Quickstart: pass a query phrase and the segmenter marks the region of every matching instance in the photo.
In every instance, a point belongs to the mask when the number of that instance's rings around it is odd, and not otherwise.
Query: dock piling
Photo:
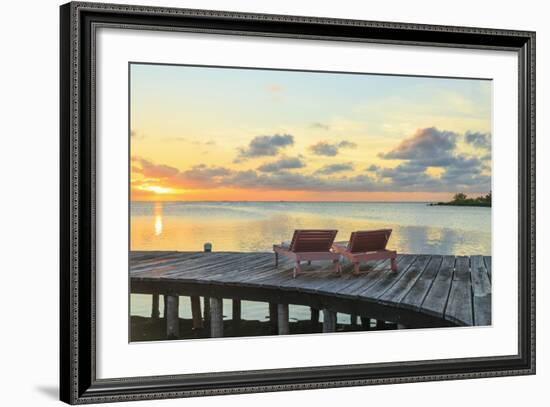
[[[233,330],[237,333],[239,332],[241,323],[241,300],[239,299],[233,299],[232,302],[232,316]]]
[[[179,297],[176,295],[165,295],[166,301],[165,309],[166,313],[166,331],[168,339],[178,338],[179,334]]]
[[[156,319],[158,319],[160,316],[159,299],[159,295],[160,294],[156,293],[152,295],[152,305],[151,318]]]
[[[210,310],[211,314],[210,317],[211,337],[215,338],[219,337],[223,337],[223,301],[221,298],[217,298],[211,297],[210,300]]]
[[[281,335],[285,335],[289,334],[289,309],[288,304],[279,304],[277,305],[278,327],[278,334]]]
[[[323,309],[323,333],[334,332],[335,332],[336,328],[336,316],[337,316],[336,312],[327,309]]]
[[[276,303],[269,303],[269,313],[270,329],[272,334],[277,334],[278,332],[278,307]]]
[[[200,297],[196,296],[191,296],[190,298],[191,302],[191,306],[193,325],[193,329],[199,329],[203,328],[203,323],[202,319],[201,306]]]

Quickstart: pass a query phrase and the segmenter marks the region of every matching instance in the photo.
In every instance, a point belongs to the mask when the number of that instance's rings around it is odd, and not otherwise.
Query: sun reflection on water
[[[163,228],[163,224],[162,211],[163,207],[161,202],[156,202],[154,208],[154,230],[155,236],[159,236],[162,234]]]

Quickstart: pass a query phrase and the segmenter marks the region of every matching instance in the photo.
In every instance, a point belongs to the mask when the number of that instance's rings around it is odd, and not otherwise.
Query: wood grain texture
[[[292,303],[308,305],[314,310],[325,309],[330,305],[330,310],[365,316],[372,310],[374,314],[369,316],[414,327],[416,314],[453,325],[491,325],[491,256],[451,256],[400,254],[397,258],[397,271],[391,271],[389,259],[368,262],[360,268],[360,275],[353,275],[349,262],[343,264],[343,274],[335,273],[331,261],[303,264],[301,273],[294,279],[292,273],[293,262],[281,258],[276,268],[274,253],[196,252],[132,252],[130,256],[130,270],[131,284],[140,287],[140,292],[187,295],[188,290],[198,290],[206,296],[239,300],[262,300],[272,304],[271,316],[275,326],[278,321],[277,315],[280,311],[284,320],[284,309],[277,309],[277,304],[287,304]],[[404,314],[408,315],[408,321],[401,319]]]

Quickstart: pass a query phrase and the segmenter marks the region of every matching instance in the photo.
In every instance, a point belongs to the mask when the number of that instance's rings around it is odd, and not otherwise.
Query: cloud
[[[365,169],[367,170],[365,171],[373,172],[377,171],[381,168],[377,165],[373,164],[371,165]]]
[[[491,133],[472,132],[468,131],[465,134],[465,141],[469,144],[481,149],[490,149],[491,145]]]
[[[330,129],[330,126],[327,124],[319,122],[313,122],[310,127],[317,129],[328,130]]]
[[[238,162],[248,158],[267,156],[275,156],[281,149],[294,145],[294,136],[287,134],[280,135],[279,133],[274,135],[269,135],[257,136],[252,139],[247,148],[239,148],[239,153],[235,161]]]
[[[154,178],[159,179],[172,177],[179,173],[178,169],[167,165],[159,164],[155,164],[145,159],[140,157],[134,156],[131,160],[140,164],[141,169],[135,166],[131,166],[133,171],[141,173],[141,174],[148,178]]]
[[[415,134],[403,141],[393,149],[386,153],[380,153],[379,157],[386,159],[397,159],[405,161],[393,168],[381,168],[369,167],[369,171],[374,171],[378,177],[390,183],[398,190],[439,191],[457,191],[466,190],[472,192],[482,192],[490,190],[491,177],[483,173],[488,167],[483,160],[477,157],[464,155],[457,151],[457,144],[458,134],[450,131],[442,131],[433,128],[418,129]],[[439,167],[443,170],[439,176],[430,175],[427,171],[429,167]]]
[[[325,166],[316,171],[317,174],[326,175],[334,174],[335,173],[348,171],[352,171],[354,168],[353,164],[351,162],[349,163],[333,164]]]
[[[345,140],[338,143],[330,143],[326,141],[320,141],[313,145],[309,147],[312,152],[316,155],[329,156],[335,156],[339,153],[339,149],[344,148],[356,148],[358,144]]]
[[[305,167],[306,165],[301,159],[297,157],[291,158],[283,158],[279,160],[270,163],[266,163],[258,167],[257,169],[262,172],[274,172],[286,169],[296,169]]]
[[[404,140],[396,147],[392,150],[386,153],[380,153],[379,157],[386,159],[394,159],[413,160],[425,162],[429,162],[432,160],[444,160],[450,156],[453,150],[455,150],[458,134],[450,131],[441,131],[434,127],[429,128],[418,129],[414,135]]]
[[[341,148],[352,148],[352,149],[357,147],[357,145],[356,143],[345,140],[344,140],[339,143],[338,142],[338,147]]]

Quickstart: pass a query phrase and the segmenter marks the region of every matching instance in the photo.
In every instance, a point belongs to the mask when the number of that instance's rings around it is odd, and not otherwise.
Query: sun
[[[146,191],[152,192],[156,194],[172,194],[176,192],[173,188],[159,186],[157,185],[147,185],[145,186],[141,186],[139,189]]]

